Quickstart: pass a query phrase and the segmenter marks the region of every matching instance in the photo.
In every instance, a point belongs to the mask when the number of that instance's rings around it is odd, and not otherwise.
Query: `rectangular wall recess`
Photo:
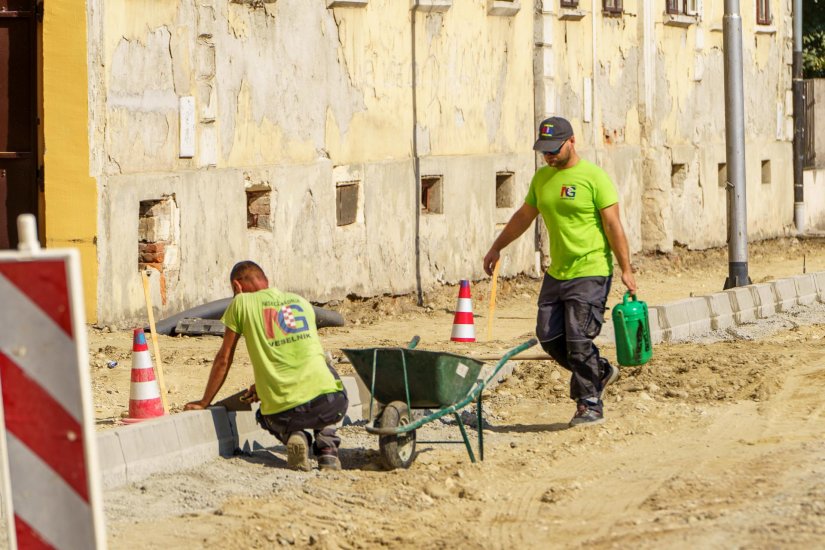
[[[421,204],[422,212],[427,213],[438,214],[443,213],[443,177],[440,175],[421,176]]]
[[[495,190],[496,196],[496,208],[512,208],[514,200],[513,199],[515,183],[514,182],[515,178],[513,172],[496,172],[496,186]]]
[[[761,160],[761,184],[771,184],[771,162],[768,158],[767,160]]]
[[[271,190],[246,190],[247,206],[247,228],[252,229],[271,230]]]
[[[718,163],[717,168],[717,176],[718,186],[723,189],[727,187],[728,180],[726,163]]]
[[[360,181],[345,181],[336,183],[336,215],[337,227],[350,225],[356,222],[358,213],[359,191]]]

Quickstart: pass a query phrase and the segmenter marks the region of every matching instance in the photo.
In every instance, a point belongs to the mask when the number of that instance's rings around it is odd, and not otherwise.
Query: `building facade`
[[[404,294],[483,275],[480,261],[498,231],[522,201],[538,161],[531,149],[537,120],[556,113],[572,120],[581,154],[603,166],[616,182],[632,250],[671,250],[674,244],[700,248],[726,244],[726,188],[722,27],[723,1],[540,0],[536,2],[489,0],[87,0],[85,13],[73,11],[69,2],[53,0],[46,7],[42,28],[42,93],[46,171],[41,218],[47,246],[78,246],[82,251],[89,317],[105,324],[131,324],[146,317],[140,270],[147,272],[159,317],[229,295],[227,276],[232,263],[245,258],[260,262],[274,284],[321,302],[353,295]],[[791,1],[742,2],[749,230],[752,239],[784,235],[793,222],[791,147]],[[501,273],[540,273],[546,237],[538,229],[507,248]]]

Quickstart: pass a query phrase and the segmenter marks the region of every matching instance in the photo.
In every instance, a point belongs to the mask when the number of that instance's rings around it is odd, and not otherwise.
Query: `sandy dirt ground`
[[[377,440],[357,425],[341,429],[343,472],[303,473],[286,470],[283,446],[218,460],[190,470],[152,478],[105,493],[109,540],[112,547],[263,548],[278,546],[333,548],[411,547],[424,548],[580,547],[809,547],[825,543],[825,447],[822,394],[825,389],[825,305],[820,304],[692,342],[656,346],[653,360],[643,367],[625,368],[605,397],[607,422],[597,427],[567,429],[574,407],[567,397],[568,374],[551,362],[525,361],[487,397],[484,463],[470,464],[456,424],[437,421],[418,431],[418,455],[410,470],[387,472],[380,469]],[[323,304],[347,317],[347,327],[321,330],[325,347],[338,359],[342,348],[404,345],[415,333],[422,337],[420,347],[469,355],[496,354],[532,337],[538,280],[520,278],[500,282],[492,339],[487,339],[489,282],[472,285],[478,343],[461,345],[449,341],[456,286],[426,295],[423,308],[411,297],[391,297]],[[640,256],[634,259],[642,299],[653,305],[721,290],[727,273],[727,251],[678,251],[670,255]],[[131,333],[94,328],[89,336],[98,429],[114,427],[128,406]],[[200,396],[219,340],[215,337],[159,338],[169,401],[174,411]],[[825,269],[825,241],[788,239],[750,245],[750,276],[757,282]],[[221,396],[228,395],[252,382],[246,350],[240,349]],[[621,298],[622,289],[614,287],[609,306]],[[602,350],[611,361],[616,356],[611,345]],[[339,364],[342,373],[349,374],[349,365]]]

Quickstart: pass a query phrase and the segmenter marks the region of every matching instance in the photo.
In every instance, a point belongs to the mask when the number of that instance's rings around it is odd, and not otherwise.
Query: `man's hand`
[[[194,401],[187,403],[184,407],[184,411],[199,410],[204,410],[208,405],[209,404],[204,405],[201,401]]]
[[[483,262],[483,267],[486,274],[492,276],[495,266],[498,262],[500,258],[500,251],[492,247],[485,256]]]
[[[244,403],[249,403],[258,402],[259,400],[257,395],[256,388],[255,384],[252,384],[245,392],[244,394],[239,397],[240,401]]]
[[[629,269],[628,271],[622,271],[621,279],[623,283],[628,289],[631,295],[635,295],[637,288],[634,275]]]

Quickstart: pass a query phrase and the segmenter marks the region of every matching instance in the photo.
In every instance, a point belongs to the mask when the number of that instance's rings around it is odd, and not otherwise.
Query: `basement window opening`
[[[439,214],[443,213],[443,205],[442,201],[443,193],[443,177],[440,175],[434,175],[430,176],[421,176],[421,208],[423,213]]]
[[[673,163],[671,171],[671,182],[672,190],[678,194],[682,193],[684,189],[684,184],[687,177],[687,168],[685,164],[681,163]]]
[[[173,291],[178,279],[180,268],[178,248],[179,236],[179,213],[174,194],[157,199],[145,200],[139,202],[138,235],[138,271],[154,270],[161,276],[159,281],[162,305],[167,303],[167,291]]]
[[[271,210],[271,190],[246,190],[247,219],[247,228],[251,229],[272,230],[270,218]]]
[[[498,172],[496,175],[496,185],[495,189],[496,203],[496,208],[511,208],[513,205],[514,179],[514,174],[511,172]]]
[[[336,213],[337,227],[346,226],[355,223],[357,219],[359,191],[360,181],[352,181],[338,182],[336,185]]]
[[[727,170],[726,163],[719,163],[717,166],[718,182],[718,186],[723,189],[727,187],[728,178],[727,175]]]
[[[771,184],[771,162],[768,158],[768,160],[761,160],[761,184]]]

